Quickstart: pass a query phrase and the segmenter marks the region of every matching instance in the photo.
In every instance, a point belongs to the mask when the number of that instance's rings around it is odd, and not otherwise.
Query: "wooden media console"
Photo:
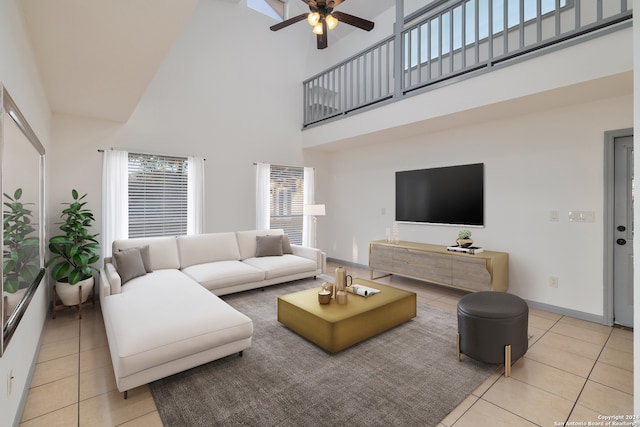
[[[508,253],[487,251],[472,255],[458,252],[448,251],[446,246],[401,241],[397,243],[390,243],[386,241],[372,241],[369,247],[369,264],[371,280],[393,274],[469,291],[506,291],[508,287]],[[381,276],[374,277],[374,271],[387,273]]]

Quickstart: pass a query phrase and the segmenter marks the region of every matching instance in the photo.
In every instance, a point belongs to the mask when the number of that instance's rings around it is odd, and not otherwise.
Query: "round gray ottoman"
[[[516,360],[525,354],[528,348],[528,306],[524,300],[517,296],[508,293],[487,291],[468,294],[460,299],[457,306],[458,332],[458,359],[462,353],[476,360],[488,363],[505,363],[505,376],[510,376],[511,361]]]

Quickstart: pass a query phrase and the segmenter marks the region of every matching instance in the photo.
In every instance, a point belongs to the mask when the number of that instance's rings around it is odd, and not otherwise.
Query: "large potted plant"
[[[90,234],[89,229],[95,220],[92,211],[84,207],[86,203],[84,199],[86,194],[80,196],[74,188],[72,192],[73,202],[63,204],[68,206],[62,212],[61,217],[65,220],[60,224],[60,229],[64,234],[51,237],[49,241],[49,250],[54,256],[47,262],[47,266],[53,266],[51,270],[51,276],[56,282],[56,293],[64,305],[75,305],[85,302],[90,294],[94,284],[92,264],[98,261],[100,257],[98,252],[100,247],[96,239],[97,234]],[[82,289],[81,296],[78,287]]]
[[[3,193],[5,200],[3,214],[3,293],[8,305],[5,309],[5,314],[10,314],[18,303],[26,290],[36,279],[40,271],[39,248],[39,237],[33,234],[38,230],[34,227],[32,211],[27,207],[32,204],[20,201],[23,193],[22,188],[17,188],[11,197],[8,193]]]

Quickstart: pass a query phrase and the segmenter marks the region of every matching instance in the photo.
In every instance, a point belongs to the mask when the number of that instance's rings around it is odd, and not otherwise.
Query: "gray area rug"
[[[254,327],[252,347],[244,351],[244,356],[233,355],[152,383],[150,387],[164,426],[224,426],[233,425],[256,426],[435,426],[494,371],[498,366],[480,363],[466,357],[459,363],[456,358],[455,337],[458,319],[452,314],[418,302],[417,318],[334,355],[327,353],[277,322],[277,296],[320,285],[324,281],[308,279],[222,297],[232,306],[253,319]]]

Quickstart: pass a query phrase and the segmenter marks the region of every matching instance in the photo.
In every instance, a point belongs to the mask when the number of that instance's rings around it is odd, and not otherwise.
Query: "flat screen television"
[[[478,226],[484,226],[484,163],[462,165],[396,172],[396,221],[455,225]]]

